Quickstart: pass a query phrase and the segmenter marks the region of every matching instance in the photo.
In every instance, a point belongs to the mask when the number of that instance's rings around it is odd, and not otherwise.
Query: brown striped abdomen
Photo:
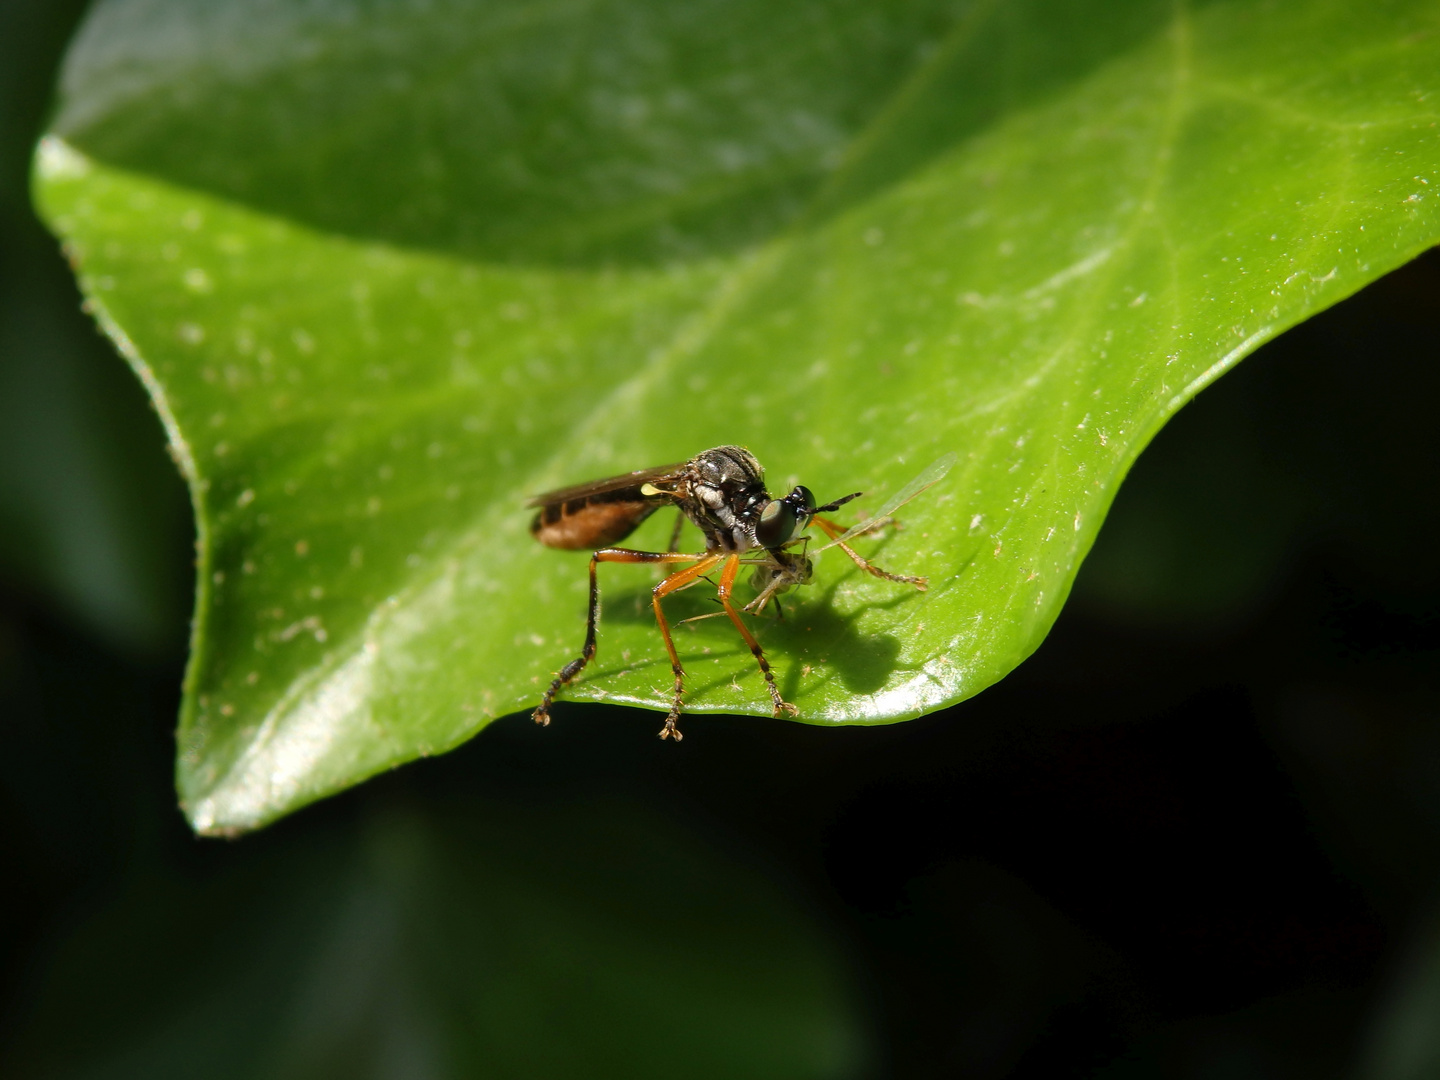
[[[650,498],[615,498],[608,494],[550,504],[542,508],[531,523],[531,533],[541,543],[548,547],[566,550],[593,550],[610,546],[624,539],[658,508],[667,502]]]

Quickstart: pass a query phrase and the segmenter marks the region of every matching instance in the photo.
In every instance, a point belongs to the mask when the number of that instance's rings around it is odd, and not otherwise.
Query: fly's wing
[[[530,499],[526,505],[540,508],[531,524],[531,534],[544,546],[566,550],[592,550],[610,546],[624,539],[656,510],[675,501],[668,487],[680,478],[683,462],[624,474],[546,493]]]
[[[901,507],[917,496],[943,479],[958,459],[958,454],[951,452],[939,458],[893,495],[876,514],[856,525],[816,550],[814,554],[827,550],[858,536],[873,530]]]
[[[529,507],[545,507],[606,494],[633,487],[638,497],[653,497],[666,501],[662,493],[652,496],[641,496],[639,489],[648,483],[662,487],[665,481],[674,477],[683,469],[686,463],[682,462],[632,472],[551,491],[530,498],[525,505]]]

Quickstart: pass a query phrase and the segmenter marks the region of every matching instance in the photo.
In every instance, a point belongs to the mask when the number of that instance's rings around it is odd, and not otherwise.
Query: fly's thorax
[[[758,545],[755,538],[755,525],[758,514],[771,500],[765,488],[762,469],[757,460],[743,447],[725,446],[706,451],[689,462],[687,482],[689,498],[684,510],[705,536],[708,549],[744,552]]]
[[[763,469],[755,457],[745,448],[737,446],[721,446],[703,452],[692,459],[689,465],[699,480],[715,486],[746,485],[753,483],[763,484]]]

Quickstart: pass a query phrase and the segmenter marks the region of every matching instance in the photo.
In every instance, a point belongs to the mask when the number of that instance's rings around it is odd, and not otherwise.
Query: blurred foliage
[[[8,51],[0,75],[0,287],[0,563],[11,586],[61,600],[69,610],[121,647],[152,657],[174,647],[192,580],[183,565],[187,507],[173,467],[156,441],[159,426],[134,380],[114,363],[113,349],[76,310],[80,302],[72,278],[56,255],[54,241],[34,217],[27,188],[28,163],[42,113],[50,98],[55,56],[82,5],[76,1],[43,5],[11,2],[0,6],[0,41],[26,44]]]
[[[249,829],[392,765],[454,747],[495,718],[527,707],[579,643],[584,563],[528,540],[522,501],[538,489],[685,458],[712,444],[744,442],[772,467],[777,488],[802,479],[824,498],[865,487],[875,504],[945,451],[961,462],[881,545],[884,563],[930,577],[925,596],[862,575],[833,555],[796,618],[760,624],[784,693],[807,723],[887,723],[969,697],[1011,671],[1049,631],[1122,478],[1149,438],[1192,394],[1268,339],[1440,239],[1432,80],[1440,65],[1434,5],[1396,2],[1363,13],[1338,0],[1175,4],[812,0],[785,5],[619,0],[593,8],[239,1],[221,6],[111,0],[95,8],[68,54],[57,118],[38,159],[38,195],[102,321],[154,395],[197,508],[201,571],[177,769],[183,804],[202,832]],[[635,571],[614,570],[600,659],[570,695],[668,708],[672,679]],[[742,643],[720,619],[681,630],[693,712],[771,712]],[[672,604],[681,618],[714,610],[699,589]],[[668,524],[657,519],[634,543],[660,545]]]
[[[1369,1054],[1361,1075],[1364,1080],[1425,1080],[1440,1073],[1440,1031],[1435,1020],[1440,1014],[1440,936],[1431,926],[1419,937],[1373,1032]]]
[[[595,802],[526,809],[479,799],[461,808],[388,806],[350,828],[293,835],[202,883],[138,879],[56,957],[36,1024],[11,1054],[11,1075],[84,1075],[116,1077],[672,1076],[814,1078],[861,1075],[869,1053],[844,970],[814,921],[775,886],[655,817]],[[70,1035],[76,1015],[95,1018],[80,1039]]]

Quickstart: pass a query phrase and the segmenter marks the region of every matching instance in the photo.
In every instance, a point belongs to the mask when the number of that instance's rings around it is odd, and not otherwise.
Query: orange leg
[[[664,563],[693,562],[705,568],[713,566],[722,557],[671,552],[660,553],[611,548],[594,552],[589,564],[589,604],[586,633],[581,655],[569,663],[556,675],[533,714],[534,722],[543,725],[549,725],[551,706],[559,691],[578,676],[596,654],[596,639],[600,609],[597,573],[597,565],[602,562],[643,563]],[[677,706],[678,702],[680,672],[678,660],[662,615],[661,626],[677,677]],[[674,730],[674,718],[678,713],[678,707],[667,721],[666,733],[673,733],[679,739],[679,732]],[[662,586],[695,568],[691,567],[666,579]],[[660,615],[657,599],[656,612]]]
[[[726,613],[749,647],[765,679],[773,704],[773,714],[777,719],[787,712],[794,716],[798,711],[796,707],[784,701],[778,689],[769,664],[758,642],[730,602],[730,593],[740,565],[739,555],[732,553],[727,557],[722,571],[718,588],[719,599]]]
[[[873,575],[893,582],[911,584],[921,591],[926,591],[928,587],[928,579],[922,576],[899,575],[886,571],[871,563],[856,552],[846,543],[841,542],[836,545],[861,569]],[[835,540],[844,533],[846,529],[826,519],[817,516],[810,519],[825,532],[830,539]]]
[[[655,586],[652,592],[652,603],[655,615],[670,658],[675,680],[672,707],[658,736],[662,739],[673,736],[678,743],[683,737],[676,726],[682,707],[684,672],[677,653],[661,603],[663,597],[692,584],[726,557],[722,554],[709,554],[702,556],[686,556],[700,560],[692,565],[676,572]],[[730,555],[729,559],[738,560],[738,556]]]

